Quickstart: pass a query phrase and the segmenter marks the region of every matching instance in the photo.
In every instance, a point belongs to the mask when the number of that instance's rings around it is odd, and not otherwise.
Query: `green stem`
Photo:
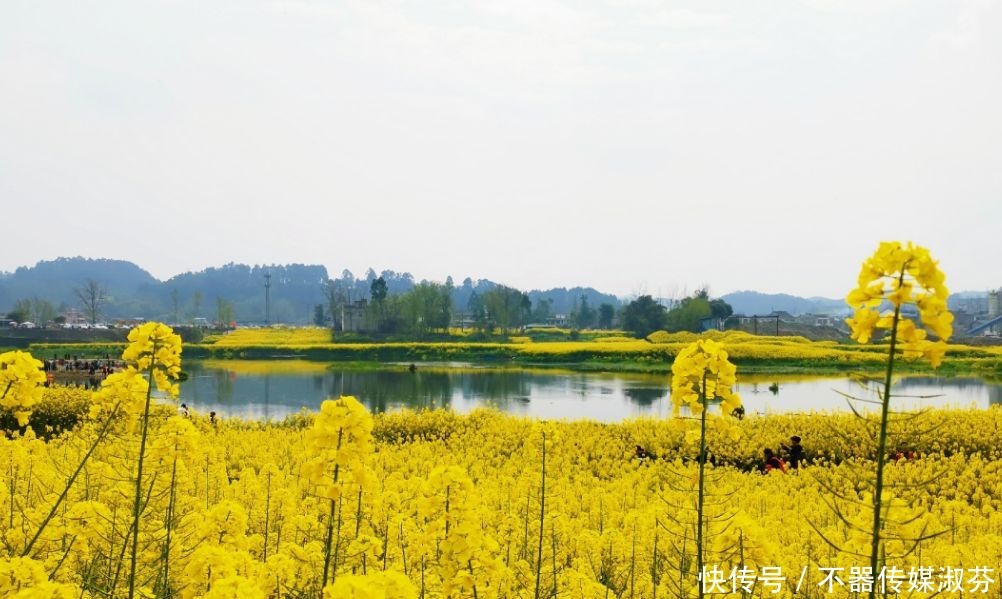
[[[704,501],[706,450],[706,417],[708,409],[706,398],[706,380],[707,376],[704,370],[700,395],[702,407],[700,423],[700,446],[698,462],[699,471],[698,476],[697,519],[696,541],[697,577],[703,573],[703,527]],[[698,599],[704,599],[704,584],[697,584]]]
[[[61,567],[69,555],[73,545],[78,536],[74,535],[70,540],[64,552],[59,561],[51,573],[49,574],[48,579],[51,581],[55,580],[55,577]]]
[[[170,555],[173,527],[174,515],[176,503],[176,487],[177,457],[175,456],[173,460],[168,508],[166,519],[166,535],[164,551],[164,571],[163,569],[165,596],[170,597],[170,582],[169,575]]]
[[[59,507],[66,497],[71,487],[100,442],[105,436],[116,414],[120,404],[117,404],[99,432],[94,442],[89,449],[76,469],[68,480],[65,487],[38,529],[21,554],[22,557],[26,557],[30,552],[36,542],[48,524],[54,516]]]
[[[653,543],[651,571],[651,577],[653,585],[653,593],[652,598],[657,599],[657,594],[659,581],[658,562],[658,533],[657,529],[658,523],[655,519],[654,529],[655,528]]]
[[[264,531],[263,560],[266,564],[268,555],[268,547],[270,511],[271,487],[272,472],[268,472],[265,513]]]
[[[535,576],[536,575],[534,599],[540,599],[541,570],[542,562],[543,540],[545,516],[546,478],[546,446],[545,431],[542,435],[542,456],[540,504],[540,511],[539,530],[538,545]]]
[[[150,405],[154,380],[153,373],[157,350],[157,343],[154,339],[151,354],[151,361],[148,373],[148,384],[142,421],[142,429],[138,461],[133,514],[133,521],[132,530],[133,536],[130,563],[129,589],[128,598],[133,599],[135,594],[139,528],[139,521],[141,513],[142,479],[146,443],[148,434]]]
[[[876,458],[877,462],[876,477],[873,504],[873,516],[870,563],[871,573],[876,576],[880,559],[881,530],[882,524],[881,520],[883,480],[883,476],[886,460],[886,450],[890,395],[897,337],[898,326],[900,319],[900,306],[896,306],[893,317],[889,350],[889,355],[885,378],[884,390],[882,399],[880,428],[878,438]],[[869,591],[869,599],[876,599],[876,585]],[[902,283],[906,269],[903,267],[898,281],[899,289]]]
[[[327,527],[324,552],[324,567],[321,590],[327,586],[330,572],[330,567],[331,549],[334,531],[334,520],[336,512],[336,508],[335,499],[330,499],[330,512]],[[339,428],[336,451],[340,450],[343,438],[343,428]],[[333,479],[333,483],[337,483],[339,475],[339,464],[335,464]]]

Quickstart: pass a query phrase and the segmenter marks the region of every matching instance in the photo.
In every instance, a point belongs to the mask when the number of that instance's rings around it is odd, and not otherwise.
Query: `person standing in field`
[[[791,446],[781,445],[781,447],[787,454],[790,467],[794,469],[798,469],[800,464],[806,460],[804,450],[801,444],[801,438],[797,435],[790,436]]]

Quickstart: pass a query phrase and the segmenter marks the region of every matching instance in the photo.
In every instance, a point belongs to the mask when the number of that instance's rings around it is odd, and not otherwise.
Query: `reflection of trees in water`
[[[555,377],[541,376],[534,376],[530,382],[530,376],[518,371],[485,371],[483,372],[463,372],[456,375],[456,385],[462,390],[462,397],[466,400],[480,400],[503,409],[515,402],[523,403],[531,399],[533,385],[547,386],[547,379]]]
[[[667,389],[643,387],[633,387],[635,388],[626,387],[624,391],[625,396],[632,402],[640,406],[648,407],[652,405],[656,402],[664,398],[667,394]]]
[[[989,386],[982,379],[975,377],[959,377],[955,378],[929,377],[906,377],[894,383],[895,388],[905,389],[911,387],[916,387],[941,386],[941,387],[961,390],[976,389]],[[882,381],[875,381],[882,386]]]
[[[390,408],[402,405],[414,409],[446,407],[451,406],[452,384],[448,373],[396,371],[361,371],[334,371],[331,380],[331,396],[346,395],[353,395],[365,404],[372,412],[383,412]]]
[[[490,403],[502,410],[524,412],[528,401],[551,402],[582,397],[608,399],[610,407],[633,405],[646,409],[669,397],[666,381],[661,377],[642,378],[625,375],[602,376],[589,373],[578,373],[477,369],[445,371],[419,368],[413,373],[404,368],[381,370],[335,370],[326,372],[257,374],[237,374],[224,368],[203,368],[199,363],[189,363],[186,368],[190,378],[182,384],[182,400],[195,409],[208,404],[236,406],[263,402],[280,411],[282,407],[316,409],[324,399],[345,394],[355,395],[375,413],[404,406],[416,409],[452,407],[454,397],[465,406]],[[951,378],[922,376],[902,378],[895,386],[895,396],[941,394],[955,402],[960,395],[975,397],[983,402],[986,396],[989,405],[1002,405],[1002,385],[971,377]],[[831,380],[783,384],[783,395],[804,395],[808,404],[816,394],[830,395]],[[767,394],[767,380],[762,384],[751,382],[738,386],[741,392]],[[865,388],[849,386],[855,396],[870,398]]]
[[[1002,385],[985,384],[988,392],[989,401],[989,405],[1002,405]]]
[[[214,380],[216,392],[216,402],[222,404],[229,403],[233,399],[235,375],[227,371],[218,370],[212,372]]]

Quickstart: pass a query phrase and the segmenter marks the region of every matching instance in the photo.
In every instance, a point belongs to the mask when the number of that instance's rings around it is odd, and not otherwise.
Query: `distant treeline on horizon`
[[[265,322],[266,274],[270,276],[268,293],[269,321],[275,323],[306,324],[314,321],[315,307],[327,303],[329,289],[334,286],[352,300],[369,299],[372,282],[381,277],[390,296],[406,293],[419,284],[410,273],[385,270],[378,272],[370,268],[360,277],[346,269],[332,279],[323,265],[259,265],[229,264],[181,274],[162,282],[131,261],[77,257],[43,261],[32,267],[21,267],[12,272],[0,273],[0,313],[9,312],[19,302],[44,300],[59,314],[71,309],[82,309],[80,295],[89,285],[96,286],[105,296],[101,314],[105,319],[154,318],[172,322],[186,322],[197,317],[213,320],[223,302],[239,322]],[[532,302],[549,301],[552,313],[569,313],[584,296],[592,307],[607,303],[619,308],[621,298],[587,287],[527,291]],[[474,293],[483,294],[500,284],[493,281],[468,277],[458,282],[450,280],[437,283],[452,283],[452,300],[456,310],[463,311]]]
[[[378,272],[371,268],[359,277],[347,269],[332,278],[325,266],[300,264],[280,265],[259,265],[229,264],[181,274],[162,282],[131,261],[74,257],[45,261],[0,274],[0,317],[18,306],[35,305],[34,317],[83,309],[81,291],[91,290],[103,293],[102,318],[107,320],[141,318],[159,319],[169,322],[190,322],[195,318],[204,318],[211,322],[221,314],[229,314],[240,323],[265,322],[265,275],[270,275],[268,293],[269,321],[273,323],[306,324],[314,322],[316,306],[327,305],[332,288],[350,302],[370,298],[373,281],[381,277],[386,284],[386,291],[390,296],[408,293],[419,283],[410,273],[385,270]],[[719,296],[738,314],[767,314],[774,311],[783,311],[793,314],[842,314],[847,308],[844,300],[815,297],[806,298],[785,294],[767,294],[754,291],[740,291]],[[591,310],[607,303],[618,310],[624,305],[625,299],[588,287],[558,288],[525,292],[533,305],[548,301],[550,314],[571,314],[584,298]],[[454,311],[461,313],[467,309],[474,294],[481,296],[501,284],[490,280],[467,277],[460,281],[450,279],[436,283],[451,285],[451,297]],[[963,292],[951,298],[951,306],[977,311],[985,297]]]

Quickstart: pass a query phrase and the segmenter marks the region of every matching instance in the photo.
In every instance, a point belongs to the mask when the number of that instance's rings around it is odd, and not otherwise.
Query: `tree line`
[[[722,300],[710,300],[705,288],[683,299],[664,303],[644,294],[625,304],[617,297],[586,287],[523,291],[484,279],[465,278],[457,285],[450,276],[444,283],[415,280],[411,273],[369,269],[359,278],[347,269],[335,278],[328,278],[326,268],[314,265],[254,266],[231,264],[194,273],[184,273],[162,283],[130,262],[73,258],[46,262],[11,273],[0,273],[0,305],[8,305],[7,318],[19,322],[60,323],[71,309],[78,310],[84,321],[92,324],[117,318],[157,318],[177,324],[205,321],[225,324],[261,321],[265,315],[264,275],[271,275],[270,322],[303,323],[311,321],[336,329],[356,328],[360,317],[371,332],[422,336],[454,325],[486,333],[497,331],[506,334],[531,325],[554,325],[574,329],[624,329],[641,338],[654,330],[700,330],[704,318],[726,318],[731,308]],[[365,309],[356,305],[364,299]]]
[[[731,306],[721,299],[710,299],[706,287],[667,306],[654,300],[650,295],[642,295],[618,309],[607,301],[593,307],[584,293],[578,298],[569,314],[553,313],[551,299],[539,298],[533,303],[529,293],[504,285],[494,285],[481,292],[475,290],[468,295],[465,306],[456,306],[455,288],[451,277],[444,283],[422,281],[403,293],[392,294],[385,278],[381,275],[369,281],[367,294],[361,298],[356,280],[329,280],[325,287],[326,304],[316,304],[313,322],[319,326],[330,326],[337,332],[362,332],[388,335],[401,334],[424,336],[437,332],[446,332],[449,327],[470,328],[481,334],[499,333],[506,335],[532,325],[555,325],[575,329],[611,329],[618,327],[642,338],[657,330],[698,332],[704,328],[707,319],[725,319],[733,313]]]

